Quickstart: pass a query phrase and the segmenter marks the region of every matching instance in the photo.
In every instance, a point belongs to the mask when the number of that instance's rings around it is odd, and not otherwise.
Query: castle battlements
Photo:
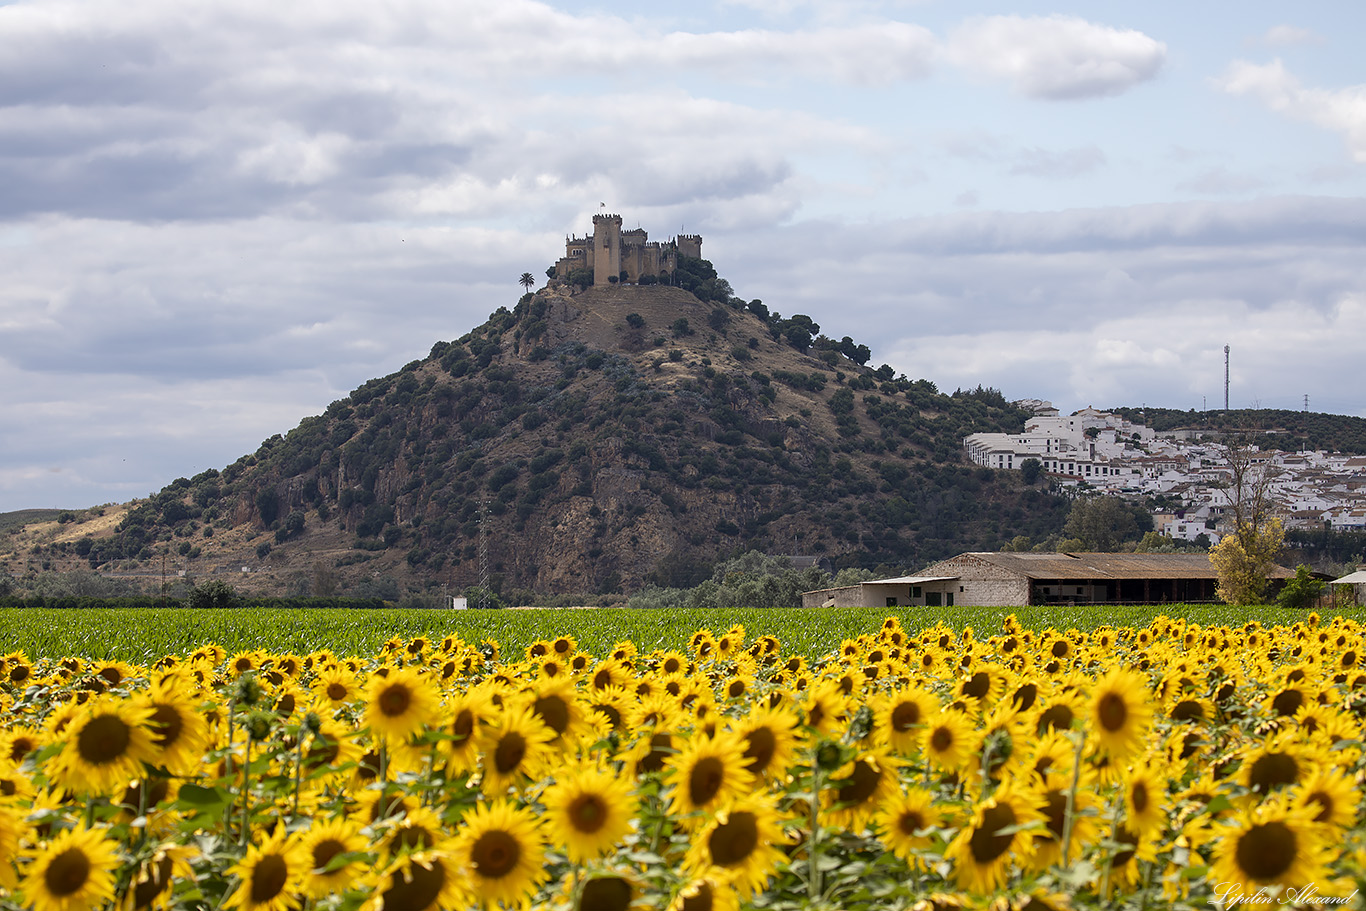
[[[701,235],[680,235],[665,243],[648,241],[647,232],[641,228],[622,230],[622,216],[615,214],[593,215],[593,235],[581,238],[576,235],[567,236],[565,256],[556,263],[556,278],[566,279],[575,271],[585,269],[592,270],[595,285],[605,285],[614,280],[638,284],[643,277],[661,278],[669,276],[677,269],[677,257],[681,255],[701,259]]]

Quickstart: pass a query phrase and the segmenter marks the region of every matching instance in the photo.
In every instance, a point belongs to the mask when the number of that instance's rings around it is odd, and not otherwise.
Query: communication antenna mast
[[[488,520],[489,514],[488,501],[485,497],[480,503],[479,549],[480,569],[480,582],[479,605],[481,609],[488,609],[489,573],[488,546]]]
[[[1229,411],[1229,359],[1230,347],[1226,344],[1224,347],[1225,361],[1224,392],[1224,410]]]
[[[1309,395],[1306,393],[1304,396],[1304,405],[1303,410],[1308,413],[1309,409]]]

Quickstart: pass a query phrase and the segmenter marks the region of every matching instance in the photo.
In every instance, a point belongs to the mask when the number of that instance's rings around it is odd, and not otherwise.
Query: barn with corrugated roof
[[[855,585],[804,593],[802,606],[865,606],[869,607],[978,605],[983,606],[1010,606],[1055,603],[1195,603],[1216,601],[1217,575],[1206,554],[1068,553],[966,553],[931,565],[913,575],[865,582]],[[1281,585],[1295,573],[1276,565],[1267,578]]]

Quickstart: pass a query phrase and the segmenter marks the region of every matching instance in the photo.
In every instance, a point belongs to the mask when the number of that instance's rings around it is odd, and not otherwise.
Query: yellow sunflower
[[[891,852],[914,868],[921,867],[920,853],[933,842],[933,834],[928,831],[943,824],[945,809],[935,807],[935,796],[933,792],[918,788],[912,788],[906,792],[894,794],[880,805],[874,818],[882,842]]]
[[[223,905],[224,908],[240,908],[244,911],[279,911],[300,905],[299,891],[311,859],[302,849],[298,841],[281,826],[261,844],[251,846],[242,860],[229,869],[229,873],[238,878],[239,885]]]
[[[322,705],[334,710],[338,709],[361,696],[362,688],[355,674],[348,669],[337,665],[331,665],[322,669],[314,680],[311,688],[316,700]]]
[[[0,889],[14,889],[18,883],[16,871],[21,834],[24,830],[20,814],[0,803]]]
[[[693,878],[682,887],[675,896],[668,907],[668,911],[739,911],[740,905],[738,895],[730,888],[726,877],[714,874]]]
[[[32,861],[28,866],[20,889],[34,911],[90,911],[104,906],[115,898],[115,882],[119,861],[116,854],[116,843],[104,837],[103,832],[81,826],[63,831],[49,842],[32,850]]]
[[[728,801],[750,790],[756,779],[746,768],[742,741],[732,733],[724,732],[713,738],[694,737],[682,750],[666,761],[666,780],[672,784],[669,811],[675,817],[699,812],[711,812]]]
[[[735,730],[743,742],[746,769],[757,778],[779,780],[787,775],[796,742],[797,717],[789,710],[784,708],[756,708],[737,722]]]
[[[1165,798],[1165,775],[1162,770],[1140,763],[1130,767],[1123,777],[1125,812],[1125,825],[1140,836],[1147,838],[1157,835],[1169,819]]]
[[[140,911],[144,909],[163,911],[171,907],[176,883],[195,880],[193,862],[200,854],[193,846],[167,843],[158,847],[151,857],[142,862],[129,887],[122,905],[123,911]]]
[[[465,692],[451,694],[447,704],[443,730],[450,738],[442,741],[447,759],[448,774],[455,775],[473,771],[477,764],[480,734],[484,727],[497,717],[497,712],[486,688],[476,687]]]
[[[760,795],[748,795],[715,815],[706,827],[698,833],[684,861],[685,868],[697,875],[716,874],[726,879],[734,890],[743,898],[762,888],[785,855],[776,845],[782,838],[779,816],[769,801]]]
[[[151,723],[154,711],[149,707],[116,697],[101,697],[90,701],[62,732],[63,748],[48,766],[49,777],[68,791],[78,794],[107,794],[124,787],[128,780],[142,776],[144,762],[153,760],[155,753]]]
[[[636,810],[636,800],[631,791],[632,781],[595,768],[580,767],[558,777],[556,783],[547,790],[543,798],[547,833],[554,844],[562,846],[571,862],[582,863],[611,852],[631,830]]]
[[[577,911],[629,911],[633,909],[646,907],[640,884],[634,876],[610,872],[592,874],[583,882],[573,907]],[[566,890],[571,885],[567,881]]]
[[[438,847],[428,851],[401,855],[383,870],[371,899],[362,907],[363,911],[436,911],[469,905],[475,897],[467,894],[464,878],[460,874],[459,865],[454,855],[452,839],[448,839]]]
[[[548,746],[556,737],[555,733],[545,725],[525,706],[509,706],[501,714],[496,723],[480,731],[481,763],[483,774],[482,790],[487,797],[499,796],[512,786],[519,786],[528,779],[536,777],[549,754]]]
[[[862,830],[873,814],[898,787],[897,776],[898,764],[884,746],[870,750],[862,751],[832,775],[828,787],[824,789],[822,796],[824,818],[832,825],[845,828],[854,833]]]
[[[152,745],[155,753],[154,762],[177,774],[188,774],[200,763],[210,740],[209,725],[195,706],[193,695],[177,685],[173,679],[163,679],[153,683],[147,691],[139,696],[138,702],[151,710]]]
[[[1001,785],[986,801],[977,806],[970,823],[963,828],[945,852],[945,858],[953,862],[953,875],[961,888],[977,894],[991,893],[1004,884],[1011,874],[1011,858],[1027,863],[1034,849],[1034,832],[1019,827],[1042,820],[1037,797],[1011,783]]]
[[[1101,748],[1116,758],[1124,758],[1141,751],[1152,714],[1146,677],[1140,673],[1123,668],[1116,668],[1107,673],[1092,689],[1088,718],[1088,734],[1096,736]]]
[[[1211,878],[1213,882],[1241,884],[1249,896],[1264,887],[1280,885],[1296,888],[1323,881],[1326,877],[1329,853],[1322,841],[1321,828],[1314,823],[1308,808],[1294,809],[1281,799],[1262,803],[1242,813],[1215,846]]]
[[[452,849],[458,864],[466,870],[471,892],[485,902],[501,901],[508,906],[521,906],[527,903],[536,887],[548,877],[543,861],[544,848],[536,817],[530,809],[517,809],[505,799],[481,804],[464,817]]]
[[[343,855],[365,852],[369,846],[369,839],[362,835],[356,822],[344,819],[333,819],[316,822],[300,836],[299,847],[306,860],[308,870],[303,881],[303,892],[308,898],[319,899],[331,894],[339,894],[347,889],[357,877],[361,869],[360,860],[344,860]]]
[[[1360,796],[1353,784],[1353,779],[1343,769],[1326,765],[1318,765],[1296,789],[1293,798],[1296,805],[1312,812],[1312,821],[1339,829],[1350,827],[1356,819]]]
[[[377,675],[370,680],[366,690],[364,721],[374,735],[401,742],[422,731],[424,726],[435,724],[439,716],[440,696],[430,676],[412,667],[391,670],[385,677]]]
[[[952,710],[941,710],[928,720],[922,732],[921,747],[923,754],[930,763],[946,773],[957,772],[967,768],[976,745],[972,724],[969,719],[960,712]]]
[[[922,727],[939,709],[938,699],[932,694],[917,687],[908,687],[878,699],[875,710],[878,716],[877,728],[886,744],[896,753],[907,756],[918,750]]]

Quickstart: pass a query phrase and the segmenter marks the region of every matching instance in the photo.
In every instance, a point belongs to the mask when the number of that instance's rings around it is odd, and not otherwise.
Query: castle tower
[[[675,239],[679,254],[685,256],[696,259],[701,259],[701,251],[702,239],[701,235],[680,235]]]
[[[619,276],[621,269],[621,233],[622,217],[618,215],[594,215],[593,220],[594,228],[593,249],[594,285],[601,287],[609,285],[609,277]]]

